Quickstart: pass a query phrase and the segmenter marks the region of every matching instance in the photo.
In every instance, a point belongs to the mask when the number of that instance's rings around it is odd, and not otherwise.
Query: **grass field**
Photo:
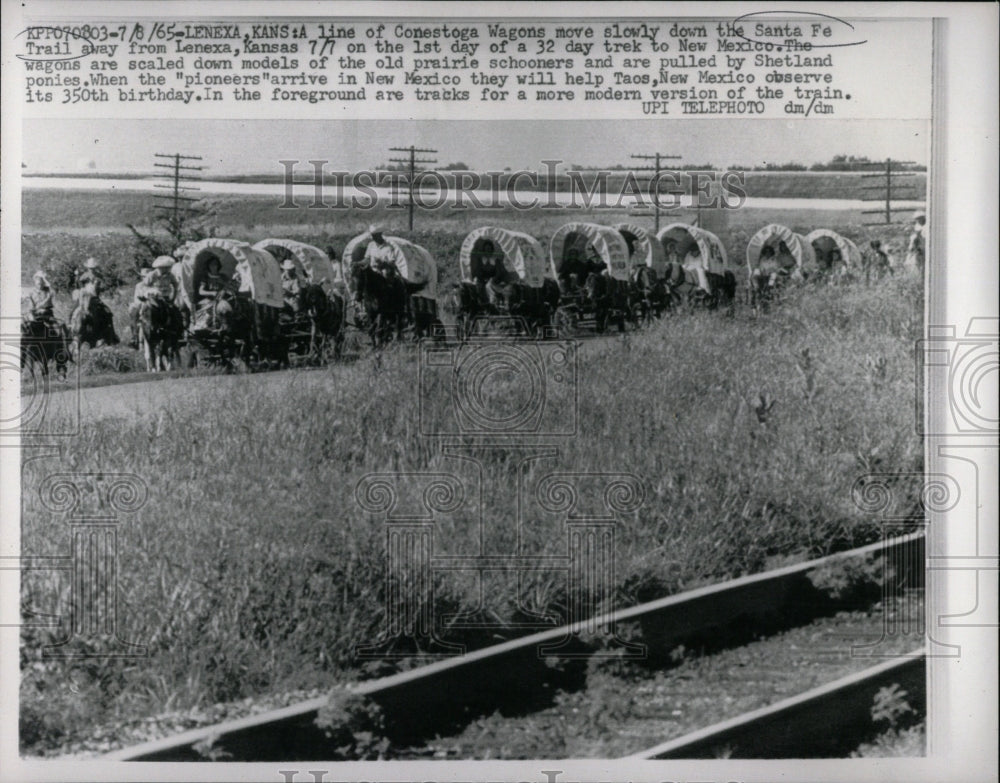
[[[22,744],[28,752],[86,732],[95,723],[290,689],[318,687],[393,669],[388,661],[367,669],[354,657],[354,645],[377,639],[387,619],[384,520],[357,507],[353,487],[370,472],[452,472],[458,468],[419,432],[416,419],[417,353],[412,346],[322,371],[318,382],[257,385],[254,376],[222,388],[200,378],[198,395],[186,393],[183,379],[169,381],[177,390],[154,416],[84,422],[81,434],[64,445],[60,461],[28,461],[24,466],[23,542],[25,555],[59,555],[69,545],[31,490],[52,470],[132,472],[149,485],[150,501],[120,532],[121,637],[149,645],[147,659],[42,660],[39,649],[59,634],[47,629],[25,629],[22,650]],[[800,288],[767,316],[695,312],[679,315],[641,333],[588,345],[581,355],[578,435],[560,444],[559,458],[531,469],[525,479],[536,482],[547,470],[632,472],[644,482],[647,503],[617,526],[615,593],[619,606],[870,541],[878,526],[850,500],[856,478],[874,470],[920,471],[921,446],[912,429],[913,345],[921,333],[922,290],[918,279],[899,276],[880,287]],[[529,612],[565,617],[567,590],[559,576],[543,569],[523,576],[501,571],[490,582],[485,606],[468,575],[435,576],[433,606],[436,617],[460,611],[499,624],[490,631],[439,630],[445,640],[477,646],[520,632],[513,626]],[[477,538],[472,516],[464,506],[436,522],[435,542],[448,553],[472,552]],[[24,605],[53,608],[70,587],[59,575],[32,572],[24,578]],[[485,509],[485,551],[509,552],[514,546],[509,507],[493,504]],[[531,529],[529,544],[537,554],[565,551],[564,522],[546,517]],[[483,456],[502,476],[512,469],[500,449]],[[429,397],[435,416],[450,402],[443,387]],[[508,384],[495,391],[516,398],[525,391]],[[775,406],[758,412],[761,393]],[[405,480],[400,493],[420,490]]]
[[[411,665],[409,659],[360,664],[353,648],[378,638],[388,618],[384,519],[360,510],[353,491],[369,473],[466,473],[418,431],[418,350],[406,345],[310,373],[164,380],[156,403],[139,416],[111,410],[63,444],[60,458],[24,462],[22,537],[25,555],[65,554],[69,536],[42,506],[35,488],[53,471],[131,472],[148,485],[150,501],[119,531],[120,636],[149,646],[145,659],[43,660],[40,650],[60,632],[37,628],[22,631],[21,743],[27,753],[57,746],[99,724],[281,691],[318,688]],[[534,464],[523,478],[535,483],[549,470],[632,473],[642,479],[647,502],[616,527],[615,600],[620,606],[863,543],[878,536],[877,523],[854,506],[850,488],[865,472],[921,470],[923,452],[913,428],[913,347],[922,334],[923,288],[915,276],[899,275],[877,286],[799,287],[764,317],[740,306],[733,312],[683,312],[640,332],[585,344],[579,354],[579,426],[576,436],[559,442],[559,458]],[[32,192],[25,194],[22,280],[37,268],[66,269],[95,254],[119,272],[121,288],[108,299],[123,335],[137,247],[121,224],[150,213],[144,195]],[[477,647],[520,633],[516,624],[536,613],[564,619],[569,598],[564,578],[542,568],[526,574],[498,571],[485,587],[486,604],[470,574],[436,574],[432,608],[437,617],[461,612],[494,624],[491,630],[438,629],[444,640]],[[332,215],[316,210],[276,210],[273,200],[240,198],[216,204],[221,233],[250,241],[279,235],[340,248],[373,219],[386,220],[392,233],[407,234],[402,213]],[[609,224],[627,219],[625,212],[500,211],[483,216],[472,212],[420,214],[413,239],[435,253],[444,283],[456,279],[458,250],[467,231],[489,222],[530,232],[543,242],[569,218]],[[721,236],[731,257],[742,263],[748,238],[765,223],[782,222],[798,232],[829,226],[860,243],[877,237],[900,257],[903,227],[867,227],[851,212],[744,210],[733,211]],[[474,512],[466,505],[436,520],[435,545],[450,554],[470,554],[478,544]],[[23,579],[23,604],[53,611],[71,595],[68,580],[56,573],[28,572]],[[484,552],[510,552],[516,543],[509,506],[490,502],[485,509]],[[526,542],[534,555],[566,551],[565,521],[540,515]],[[134,351],[90,352],[82,371],[97,380],[139,366]],[[517,476],[508,453],[486,449],[482,460],[510,485]],[[453,402],[439,380],[427,388],[428,415],[440,419]],[[494,392],[500,405],[528,393],[512,379],[501,377]],[[419,492],[420,478],[403,480],[400,494]],[[61,290],[56,314],[68,316],[70,300]],[[900,502],[916,507],[915,489]]]

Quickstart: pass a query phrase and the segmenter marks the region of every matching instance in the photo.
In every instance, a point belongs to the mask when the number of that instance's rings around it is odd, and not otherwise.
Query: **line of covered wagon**
[[[338,355],[348,326],[366,330],[375,346],[411,333],[419,337],[445,333],[463,339],[478,329],[566,335],[638,325],[683,304],[712,307],[732,303],[737,291],[737,269],[717,235],[693,225],[675,222],[654,233],[632,222],[609,226],[574,221],[558,228],[546,247],[526,233],[495,226],[478,227],[464,238],[458,257],[459,281],[440,290],[438,263],[427,249],[398,236],[378,236],[381,256],[392,261],[380,266],[370,263],[373,237],[368,231],[352,238],[339,259],[335,251],[284,238],[268,238],[254,244],[223,238],[210,238],[179,247],[172,272],[178,283],[177,305],[183,311],[186,339],[194,353],[210,361],[259,360],[287,362],[289,354],[320,359]],[[745,265],[749,300],[757,306],[786,281],[817,273],[836,274],[860,265],[860,250],[849,240],[824,228],[803,236],[774,223],[759,230],[748,243]]]

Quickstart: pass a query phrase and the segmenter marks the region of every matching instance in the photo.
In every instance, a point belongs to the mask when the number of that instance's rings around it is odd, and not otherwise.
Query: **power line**
[[[155,153],[155,157],[172,161],[168,163],[155,162],[153,166],[169,170],[156,176],[167,179],[168,183],[155,183],[154,188],[169,190],[169,193],[162,194],[154,193],[154,199],[161,199],[166,203],[154,203],[154,209],[158,211],[160,218],[166,222],[169,232],[178,243],[182,240],[184,223],[193,215],[199,212],[192,204],[200,199],[186,194],[198,191],[198,187],[180,183],[197,182],[201,178],[181,172],[200,172],[206,167],[200,166],[183,165],[181,161],[201,161],[202,157],[182,155],[178,153],[170,154]]]
[[[408,158],[390,158],[390,162],[407,164],[409,173],[408,182],[408,219],[409,231],[412,232],[414,227],[414,190],[416,174],[427,169],[418,168],[418,164],[437,163],[437,159],[417,159],[416,153],[437,154],[438,150],[426,148],[417,148],[412,145],[408,147],[392,147],[389,151],[409,153]]]
[[[659,180],[662,169],[661,165],[661,161],[666,160],[679,160],[682,156],[665,154],[658,152],[651,154],[633,154],[629,156],[633,159],[642,160],[651,160],[655,163],[651,166],[640,166],[633,169],[635,171],[653,171],[653,180],[656,184],[656,196],[653,200],[652,213],[654,217],[655,233],[659,233],[660,223],[660,215],[664,210],[660,207],[658,197],[660,192],[659,187]],[[680,195],[683,191],[668,191],[668,195]]]

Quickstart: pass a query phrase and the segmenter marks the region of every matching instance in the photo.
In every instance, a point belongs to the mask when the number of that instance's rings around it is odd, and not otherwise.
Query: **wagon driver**
[[[711,295],[712,291],[703,263],[700,248],[697,242],[693,242],[684,258],[683,265],[684,269],[695,273],[697,277],[699,287]]]
[[[54,325],[54,291],[44,271],[38,269],[33,276],[33,288],[29,296],[30,312],[30,318],[37,323],[48,325]]]
[[[493,240],[485,240],[482,246],[479,267],[475,276],[475,282],[491,306],[496,307],[502,302],[509,292],[509,282],[503,262],[503,257],[498,253]]]
[[[382,227],[377,224],[373,224],[368,228],[371,239],[366,249],[364,260],[374,270],[387,277],[393,272],[397,271],[394,250],[385,239]]]
[[[218,258],[213,256],[208,261],[206,266],[205,275],[200,284],[197,291],[198,297],[196,321],[199,328],[211,328],[212,312],[214,306],[216,316],[222,318],[232,313],[232,305],[224,299],[220,299],[216,308],[215,306],[217,297],[224,290],[232,290],[234,282],[222,274],[221,264]]]
[[[286,308],[293,313],[298,311],[298,299],[303,286],[298,274],[297,264],[290,258],[286,258],[282,263],[282,287],[284,300]]]

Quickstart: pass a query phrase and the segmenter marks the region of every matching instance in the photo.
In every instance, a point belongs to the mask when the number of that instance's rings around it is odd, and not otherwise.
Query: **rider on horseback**
[[[90,257],[84,262],[84,270],[78,273],[76,279],[76,287],[72,296],[77,302],[77,306],[71,317],[71,323],[76,324],[74,331],[79,332],[79,325],[87,314],[91,314],[96,321],[95,327],[99,334],[113,334],[113,317],[110,310],[100,297],[103,287],[101,280],[97,272],[99,264],[96,258]],[[104,342],[102,337],[98,342]]]
[[[133,335],[133,347],[138,347],[138,339],[139,313],[143,301],[149,301],[156,305],[174,304],[177,297],[177,284],[171,271],[174,261],[172,257],[162,254],[153,261],[152,269],[144,271],[139,282],[135,287],[133,300],[130,304],[128,309]]]

